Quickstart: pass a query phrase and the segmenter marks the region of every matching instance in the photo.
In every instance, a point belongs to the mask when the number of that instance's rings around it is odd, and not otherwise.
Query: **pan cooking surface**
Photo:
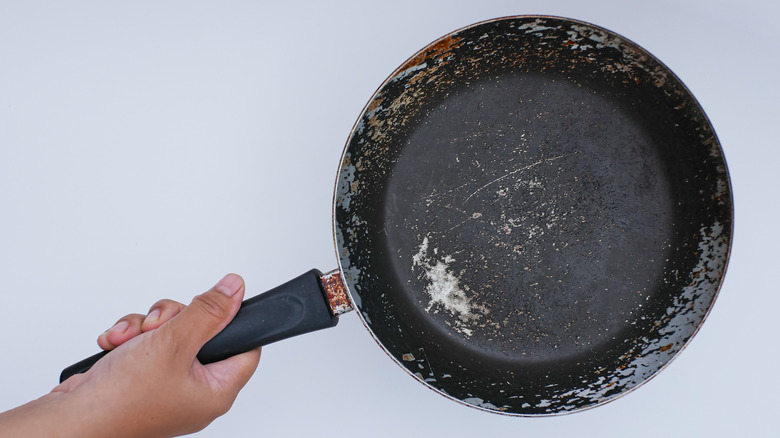
[[[509,17],[466,27],[431,44],[401,66],[377,91],[358,120],[344,152],[335,194],[334,227],[340,265],[351,296],[366,326],[391,357],[430,388],[473,407],[515,415],[548,415],[577,411],[605,403],[643,384],[675,357],[699,328],[716,298],[727,263],[731,239],[732,203],[727,169],[717,137],[697,102],[671,71],[638,46],[608,31],[582,22],[548,17]]]
[[[459,338],[484,353],[519,363],[566,360],[604,348],[635,326],[661,280],[672,242],[673,207],[660,149],[628,108],[564,79],[512,74],[473,83],[448,96],[419,123],[408,138],[388,180],[384,206],[387,253],[393,255],[393,275],[400,279],[409,310],[429,319],[442,334]]]

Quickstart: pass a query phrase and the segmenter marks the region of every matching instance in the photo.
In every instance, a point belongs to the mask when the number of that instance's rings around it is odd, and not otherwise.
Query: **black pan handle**
[[[320,279],[322,275],[320,271],[314,269],[267,292],[244,301],[234,319],[219,333],[202,347],[197,356],[198,360],[204,364],[216,362],[227,358],[283,339],[318,330],[335,326],[339,317],[333,315]],[[60,383],[75,374],[86,372],[101,358],[110,352],[104,351],[65,368],[60,377]]]

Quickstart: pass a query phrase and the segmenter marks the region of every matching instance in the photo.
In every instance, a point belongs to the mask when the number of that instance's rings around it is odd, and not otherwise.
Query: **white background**
[[[257,1],[16,2],[0,1],[0,325],[0,411],[42,396],[54,386],[62,368],[97,351],[94,339],[123,314],[143,311],[165,296],[186,302],[232,270],[245,276],[249,295],[257,294],[315,266],[324,271],[337,267],[331,232],[331,198],[340,154],[351,127],[375,88],[410,55],[443,34],[480,20],[512,14],[554,14],[593,22],[630,38],[661,59],[686,83],[708,114],[722,142],[731,171],[736,208],[735,242],[725,286],[706,324],[684,353],[651,382],[617,401],[587,412],[552,418],[512,418],[477,411],[445,399],[412,380],[377,347],[354,314],[345,315],[337,328],[266,346],[258,371],[230,410],[197,437],[400,436],[710,436],[770,436],[777,433],[778,383],[778,240],[778,62],[777,1],[509,1],[267,2]]]

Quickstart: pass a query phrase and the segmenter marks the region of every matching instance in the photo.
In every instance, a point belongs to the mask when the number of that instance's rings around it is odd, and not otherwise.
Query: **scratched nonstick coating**
[[[697,101],[669,69],[635,44],[611,32],[586,23],[551,17],[510,17],[469,26],[432,43],[401,66],[376,92],[359,118],[343,154],[334,201],[334,227],[341,268],[351,296],[365,324],[389,355],[419,380],[443,394],[474,407],[515,415],[546,415],[572,412],[605,403],[645,382],[677,355],[702,324],[717,295],[727,264],[731,240],[733,208],[727,168],[718,139]]]

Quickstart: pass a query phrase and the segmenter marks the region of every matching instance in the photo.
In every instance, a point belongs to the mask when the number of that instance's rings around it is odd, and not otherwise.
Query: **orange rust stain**
[[[375,110],[380,104],[382,99],[381,100],[378,96],[370,102],[366,109],[365,113],[369,113]]]
[[[673,344],[669,344],[660,348],[660,352],[664,352],[672,348]]]
[[[352,305],[347,293],[340,272],[336,271],[320,275],[320,280],[325,293],[333,315],[337,316],[352,310]]]
[[[461,38],[454,36],[448,36],[431,44],[407,62],[403,67],[410,67],[421,64],[427,59],[433,57],[439,57],[449,51],[460,42]]]

